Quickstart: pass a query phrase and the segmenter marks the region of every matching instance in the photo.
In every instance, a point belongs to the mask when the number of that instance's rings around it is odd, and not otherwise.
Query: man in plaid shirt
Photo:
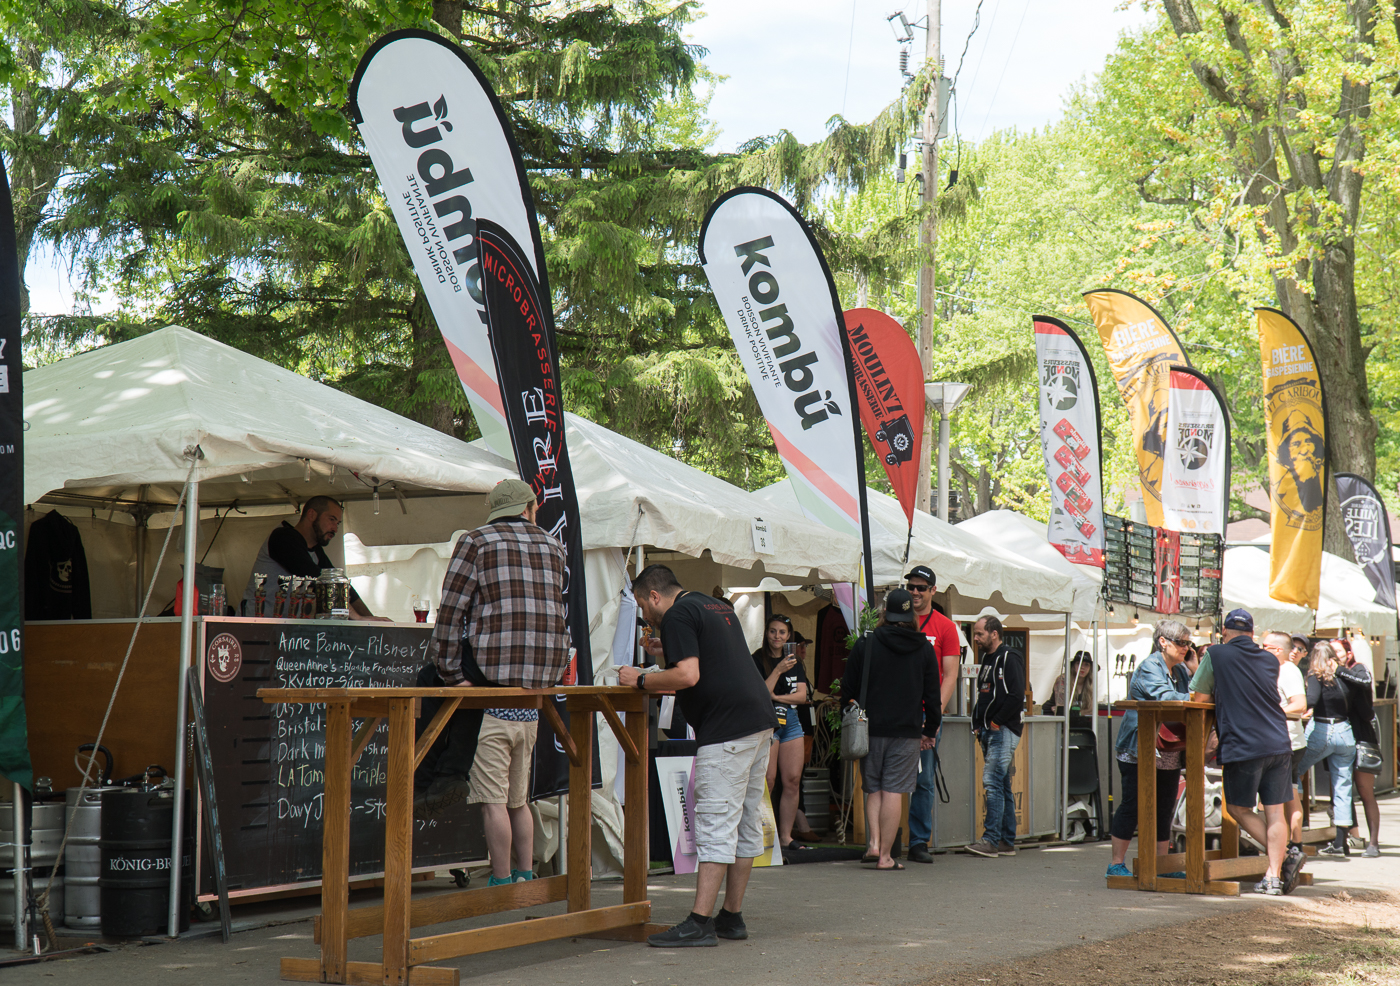
[[[445,577],[432,646],[434,662],[445,685],[548,687],[558,683],[570,658],[563,589],[567,581],[566,554],[561,544],[534,523],[538,504],[529,484],[510,478],[499,483],[487,497],[488,523],[460,537]],[[450,725],[447,746],[438,757],[431,784],[419,800],[419,815],[432,815],[463,799],[483,805],[487,844],[493,871],[488,886],[532,878],[533,821],[527,805],[529,772],[538,723],[537,709],[490,709],[456,713]],[[517,865],[511,866],[512,847]]]

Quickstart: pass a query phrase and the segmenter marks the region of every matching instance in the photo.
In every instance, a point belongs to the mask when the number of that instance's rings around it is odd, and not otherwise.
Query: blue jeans
[[[918,775],[916,789],[910,797],[909,808],[909,845],[922,844],[927,845],[931,842],[932,828],[932,815],[935,798],[935,767],[937,755],[936,748],[920,751],[920,771]]]
[[[1356,754],[1356,744],[1351,726],[1348,722],[1334,723],[1315,722],[1309,736],[1305,754],[1299,765],[1299,775],[1321,762],[1326,762],[1331,781],[1334,823],[1338,829],[1349,828],[1354,824],[1352,805],[1353,773]]]
[[[986,806],[983,839],[988,842],[1015,844],[1017,823],[1016,806],[1011,784],[1012,758],[1020,737],[1006,727],[995,730],[981,729],[978,735],[984,758],[983,782]]]

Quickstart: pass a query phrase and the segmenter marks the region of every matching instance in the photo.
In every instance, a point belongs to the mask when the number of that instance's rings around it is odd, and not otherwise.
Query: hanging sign
[[[1164,459],[1161,490],[1164,527],[1170,530],[1198,534],[1224,534],[1228,511],[1230,466],[1230,437],[1228,416],[1221,396],[1203,375],[1186,367],[1172,367],[1169,376],[1167,428],[1167,449]]]

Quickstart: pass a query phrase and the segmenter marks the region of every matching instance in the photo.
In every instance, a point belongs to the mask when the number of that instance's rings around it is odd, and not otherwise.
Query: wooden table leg
[[[570,764],[569,785],[569,807],[567,856],[568,864],[568,912],[587,910],[591,905],[591,801],[593,722],[593,713],[575,709],[570,715],[569,732],[579,755],[578,764]]]
[[[1139,889],[1150,891],[1156,891],[1157,862],[1156,785],[1155,743],[1158,726],[1158,713],[1154,710],[1139,710],[1138,717],[1138,858]]]
[[[413,828],[414,699],[389,699],[385,842],[384,913],[382,957],[383,983],[387,986],[404,986],[408,981],[408,940],[411,934],[410,913]]]
[[[352,762],[350,758],[352,736],[349,700],[327,703],[325,735],[325,777],[322,807],[323,831],[321,977],[323,982],[344,984],[346,980],[350,804]]]
[[[646,901],[649,864],[648,767],[650,755],[647,743],[647,712],[626,712],[626,729],[640,753],[637,763],[629,762],[625,764],[624,856],[623,903]]]
[[[1199,894],[1205,892],[1204,773],[1204,750],[1206,737],[1204,709],[1186,709],[1185,783],[1186,789],[1185,871],[1187,892]]]

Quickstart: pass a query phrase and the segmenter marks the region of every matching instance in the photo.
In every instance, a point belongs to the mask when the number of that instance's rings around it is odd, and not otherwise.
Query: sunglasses
[[[930,591],[932,587],[926,584],[906,584],[905,587],[907,591],[914,592],[923,592]]]

